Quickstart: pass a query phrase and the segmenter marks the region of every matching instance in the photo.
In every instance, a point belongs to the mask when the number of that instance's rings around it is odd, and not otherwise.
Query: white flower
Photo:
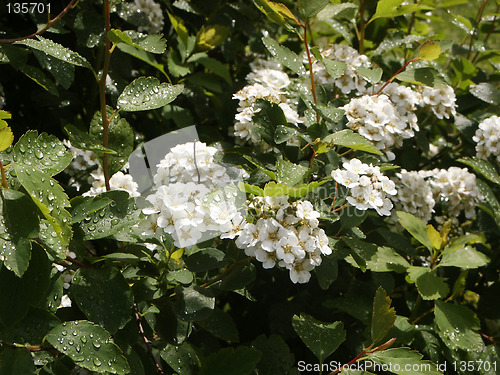
[[[407,171],[403,169],[400,173],[397,173],[393,181],[397,187],[397,193],[390,198],[395,204],[398,211],[404,211],[412,214],[427,222],[430,220],[434,211],[435,201],[433,196],[430,182],[427,178],[429,177],[427,171]]]
[[[135,5],[137,9],[145,14],[149,19],[151,25],[145,26],[140,26],[139,29],[140,32],[145,32],[153,34],[159,33],[163,29],[164,23],[164,18],[160,4],[159,4],[152,0],[134,0]]]
[[[500,162],[500,117],[495,115],[481,121],[478,128],[475,133],[473,139],[476,143],[476,154],[478,158],[488,159],[491,156],[496,157],[497,161]]]
[[[331,176],[336,182],[350,189],[350,195],[346,197],[348,203],[360,210],[375,209],[380,216],[388,216],[393,206],[391,201],[387,197],[387,195],[396,195],[397,193],[394,182],[382,174],[379,167],[362,163],[359,159],[355,158],[343,163],[344,170],[338,169],[332,171]]]
[[[423,89],[421,97],[421,105],[430,107],[438,119],[446,118],[447,119],[456,115],[456,96],[452,87],[448,86],[438,89],[425,86]]]

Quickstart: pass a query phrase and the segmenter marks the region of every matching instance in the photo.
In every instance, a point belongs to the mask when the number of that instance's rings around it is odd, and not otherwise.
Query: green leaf
[[[70,212],[71,212],[73,223],[78,223],[82,221],[89,215],[111,204],[114,200],[102,195],[97,196],[79,196],[75,197],[70,200],[71,206]]]
[[[1,231],[0,240],[0,256],[5,266],[19,277],[27,270],[31,255],[31,239],[38,237],[39,223],[36,207],[31,200],[24,194],[14,190],[1,188],[2,198],[0,201],[0,227]]]
[[[89,213],[79,224],[84,240],[89,240],[102,238],[110,236],[130,227],[137,223],[141,220],[141,212],[137,207],[133,198],[129,198],[129,195],[126,191],[110,191],[99,195],[99,197],[112,200],[110,204],[99,210]]]
[[[438,266],[450,266],[457,267],[465,269],[472,269],[481,267],[489,263],[490,259],[484,254],[476,250],[470,246],[465,246],[457,249],[451,252],[444,254]]]
[[[11,118],[11,114],[5,111],[1,110],[0,111],[0,152],[1,152],[7,149],[12,144],[14,140],[14,136],[11,130],[7,125],[7,122],[3,120],[5,119],[9,119]]]
[[[227,66],[221,62],[213,58],[208,57],[207,53],[198,53],[193,55],[186,61],[189,63],[199,63],[203,65],[206,69],[210,71],[224,79],[227,83],[232,84],[232,81],[229,70]]]
[[[232,342],[239,342],[239,337],[238,330],[233,320],[229,314],[218,308],[215,308],[212,314],[207,318],[196,322],[199,326],[203,328],[209,332],[214,336],[225,341]]]
[[[277,3],[267,0],[254,0],[254,3],[259,10],[263,13],[271,20],[279,25],[289,30],[287,31],[296,32],[292,25],[289,24],[288,21],[292,21],[297,24],[299,24],[299,22],[291,12],[285,5],[281,3]]]
[[[102,139],[98,139],[95,137],[87,133],[80,130],[76,127],[70,124],[65,126],[64,130],[68,135],[68,137],[72,146],[84,150],[88,150],[96,152],[105,152],[116,156],[117,152],[101,145]],[[94,121],[99,121],[95,116]],[[100,115],[100,111],[96,113]]]
[[[124,44],[118,44],[117,47],[119,50],[140,60],[144,62],[155,68],[161,72],[166,76],[167,76],[163,65],[159,63],[152,54],[144,50],[130,45]]]
[[[293,316],[292,325],[295,331],[306,345],[315,355],[321,363],[333,353],[345,339],[346,333],[342,322],[336,322],[329,324],[318,321],[310,316],[305,314],[301,314],[300,317],[296,315]]]
[[[345,129],[329,135],[323,139],[324,142],[351,148],[353,149],[375,154],[380,155],[382,154],[372,143],[362,136],[356,133],[349,129]]]
[[[108,267],[96,269],[88,268],[79,268],[75,274],[70,288],[70,292],[78,306],[88,319],[99,324],[109,332],[113,334],[123,327],[132,318],[133,297],[132,292],[127,282],[119,271],[116,268]]]
[[[279,61],[284,65],[294,72],[300,75],[305,75],[306,71],[303,64],[301,59],[296,54],[286,47],[280,45],[273,39],[267,37],[263,37],[262,41],[265,46],[274,58],[275,58]]]
[[[424,300],[434,300],[440,298],[444,298],[449,292],[449,288],[444,279],[436,275],[430,268],[426,267],[420,267],[412,266],[408,268],[408,275],[411,280],[415,282],[418,291]]]
[[[216,374],[233,375],[249,375],[254,373],[254,370],[261,357],[261,353],[256,349],[243,346],[240,346],[235,349],[231,348],[225,348],[209,355],[203,362],[199,375],[212,375]]]
[[[500,177],[497,172],[496,168],[487,161],[476,157],[464,157],[456,160],[469,166],[489,180],[496,184],[500,185]]]
[[[77,66],[85,67],[93,71],[92,67],[88,61],[77,53],[59,44],[52,41],[53,40],[46,39],[38,35],[37,38],[39,40],[31,39],[26,39],[22,41],[15,42],[14,44],[22,44],[27,46],[33,49],[38,50],[44,52],[49,55],[58,59]]]
[[[221,45],[225,42],[230,33],[230,28],[226,26],[220,25],[203,25],[197,34],[196,39],[196,46],[198,50],[204,51],[208,51]]]
[[[13,348],[6,346],[0,353],[0,375],[11,375],[15,374],[24,375],[28,375],[35,374],[35,365],[32,356],[28,349],[24,348]]]
[[[369,21],[369,23],[373,21],[378,18],[391,18],[403,15],[412,13],[423,7],[416,4],[402,5],[403,0],[380,0],[377,4],[376,12]]]
[[[462,349],[470,351],[479,351],[484,349],[484,344],[480,335],[475,332],[481,329],[480,321],[474,312],[464,306],[450,303],[446,303],[442,301],[436,301],[434,313],[439,335],[445,344],[454,349]]]
[[[212,294],[211,290],[203,288],[197,285],[192,285],[188,287],[178,286],[175,289],[178,299],[174,305],[174,310],[179,317],[180,318],[185,321],[193,321],[202,320],[208,318],[212,313],[215,306],[215,299]]]
[[[40,86],[50,93],[55,96],[59,96],[59,93],[54,82],[47,77],[43,72],[43,71],[38,68],[27,65],[23,65],[20,69],[24,74]]]
[[[282,109],[277,104],[262,100],[257,100],[256,107],[260,109],[252,118],[256,130],[265,142],[271,145],[277,145],[276,138],[277,127],[280,125],[287,127],[287,121]]]
[[[392,348],[381,351],[376,351],[367,355],[368,359],[380,365],[386,366],[391,368],[391,372],[401,375],[442,375],[442,373],[438,370],[436,365],[430,361],[422,360],[423,355],[408,348]]]
[[[340,108],[334,108],[327,106],[317,105],[313,105],[313,108],[326,120],[331,123],[337,124],[343,117],[346,111]]]
[[[172,85],[168,83],[161,83],[156,77],[139,77],[126,87],[125,88],[118,98],[117,106],[119,110],[128,112],[139,111],[145,111],[150,109],[154,109],[162,107],[176,99],[182,92],[184,85]]]
[[[432,252],[432,246],[431,241],[428,235],[426,225],[422,220],[409,213],[398,211],[397,214],[400,224],[416,239],[428,249]]]
[[[412,83],[418,85],[423,85],[440,89],[448,87],[445,81],[440,75],[438,71],[432,68],[426,68],[407,69],[403,72],[398,74],[395,78],[400,81]]]
[[[251,185],[247,183],[244,183],[240,181],[238,184],[239,189],[244,192],[248,194],[253,194],[257,196],[264,196],[264,192],[263,189],[257,186]]]
[[[72,236],[71,221],[71,214],[64,208],[70,206],[68,198],[61,187],[56,180],[52,179],[48,174],[29,166],[14,164],[14,170],[19,181],[26,190],[32,199],[53,228],[63,244],[68,244]]]
[[[178,375],[191,375],[196,372],[201,365],[200,360],[196,352],[190,344],[185,342],[180,345],[175,345],[169,344],[161,351],[160,355],[174,371],[178,373]]]
[[[333,256],[323,257],[322,264],[314,269],[320,286],[323,290],[327,290],[336,280],[338,275],[338,269],[337,260]]]
[[[383,288],[379,287],[376,292],[373,303],[371,333],[372,343],[375,345],[383,339],[395,323],[396,317],[396,313],[394,307],[391,308],[391,299]]]
[[[288,346],[281,336],[274,334],[268,337],[262,334],[257,337],[252,343],[252,347],[258,349],[262,354],[261,358],[257,366],[258,374],[263,375],[299,375],[297,368],[292,368],[295,364],[295,356],[290,351]]]
[[[358,73],[365,78],[371,83],[374,84],[378,83],[381,79],[383,71],[381,68],[370,69],[366,68],[360,66],[355,68],[357,72]]]
[[[128,30],[130,31],[123,31],[116,29],[111,29],[108,33],[108,37],[113,44],[118,44],[123,43],[143,50],[147,52],[158,54],[163,54],[166,49],[166,40],[162,38],[163,36],[162,34],[152,35],[145,35],[136,31]]]
[[[470,88],[470,93],[476,97],[488,103],[496,106],[500,105],[500,91],[492,85],[488,83],[483,82]]]
[[[42,67],[50,73],[53,77],[58,85],[62,87],[67,90],[70,87],[74,80],[74,73],[75,69],[74,65],[70,64],[46,54],[46,53],[37,50],[33,50],[34,54]]]
[[[427,233],[432,245],[434,249],[438,249],[439,250],[443,246],[441,234],[430,224],[429,224],[425,227],[427,227]]]
[[[337,79],[343,75],[347,65],[346,63],[332,60],[325,58],[322,56],[318,47],[315,46],[311,48],[311,52],[316,58],[322,62],[326,69],[328,73],[333,79]],[[342,5],[347,5],[346,3]],[[353,5],[352,3],[348,5]]]
[[[156,77],[140,77],[136,79],[123,90],[117,101],[117,106],[119,110],[126,111],[141,111],[159,108],[164,106],[175,100],[176,97],[182,93],[184,86],[182,85],[173,85],[166,83],[161,83]]]
[[[439,44],[433,41],[429,40],[427,40],[421,45],[419,49],[418,56],[420,59],[428,61],[437,59],[439,56],[441,52],[441,48]]]
[[[0,268],[0,306],[0,323],[7,327],[12,326],[23,319],[26,315],[30,307],[37,307],[45,297],[50,281],[51,264],[44,250],[37,245],[33,245],[30,264],[28,268],[20,279],[5,267]]]
[[[134,136],[133,129],[126,120],[122,118],[116,113],[113,114],[111,108],[108,106],[108,121],[111,117],[108,128],[108,147],[114,151],[114,154],[109,155],[109,170],[110,176],[121,170],[126,163],[133,149],[134,143]],[[91,138],[98,140],[96,143],[100,143],[103,137],[102,115],[98,110],[95,114],[91,122],[89,132]],[[102,154],[97,153],[97,155],[102,166]]]
[[[45,340],[60,352],[68,356],[78,365],[91,371],[104,372],[115,374],[128,374],[130,370],[128,363],[121,350],[113,341],[110,334],[100,326],[84,320],[61,323],[46,335]]]
[[[38,134],[37,130],[30,130],[23,135],[18,141],[14,147],[12,155],[15,162],[28,166],[33,167],[52,176],[62,172],[69,164],[73,158],[72,154],[66,151],[66,147],[55,136],[44,133]]]
[[[309,170],[307,167],[301,165],[295,164],[283,159],[278,159],[276,165],[277,170],[276,175],[277,181],[291,187],[298,185],[307,175]]]
[[[55,259],[61,260],[65,260],[68,252],[68,244],[64,244],[57,235],[54,229],[48,221],[43,218],[40,222],[40,230],[38,238],[39,242],[50,255]]]
[[[300,14],[306,19],[310,18],[314,16],[324,8],[329,2],[329,0],[298,0],[298,5]]]
[[[255,266],[251,263],[245,263],[241,262],[236,265],[223,279],[219,285],[219,289],[226,291],[235,291],[239,290],[243,288],[255,280],[256,275],[256,271]]]
[[[345,260],[353,265],[362,268],[369,269],[375,272],[396,272],[400,273],[405,272],[410,265],[406,260],[393,249],[388,247],[380,247],[374,244],[362,241],[356,238],[343,237],[343,241],[350,247],[351,251],[352,261],[349,257]]]
[[[214,248],[204,248],[186,258],[185,262],[188,269],[193,272],[204,272],[212,269],[219,268],[223,266],[227,263],[224,252]]]
[[[0,337],[3,341],[20,343],[26,345],[42,345],[43,339],[48,332],[55,327],[60,324],[59,319],[51,313],[45,310],[35,308],[31,308],[25,318],[14,325],[7,327],[4,329],[0,328]]]

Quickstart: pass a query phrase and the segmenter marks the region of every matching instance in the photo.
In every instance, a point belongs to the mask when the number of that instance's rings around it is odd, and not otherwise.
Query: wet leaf
[[[125,326],[132,316],[133,299],[132,292],[127,282],[119,271],[116,268],[108,267],[96,269],[88,268],[80,268],[74,275],[70,290],[72,296],[80,309],[86,316],[90,320],[99,324],[109,332],[113,334]]]
[[[342,322],[326,323],[318,321],[310,316],[305,314],[301,314],[300,317],[296,315],[293,316],[292,325],[294,329],[307,346],[315,355],[321,363],[333,353],[346,338],[346,333]]]
[[[265,46],[271,54],[274,57],[284,65],[294,72],[300,75],[305,75],[306,71],[303,64],[301,59],[296,54],[286,47],[280,45],[273,39],[266,37],[261,39]]]
[[[182,93],[184,86],[182,85],[173,85],[166,83],[161,83],[156,77],[139,77],[126,87],[118,98],[117,105],[119,110],[128,111],[141,111],[159,108],[164,106],[173,101],[176,97]]]
[[[104,372],[115,374],[129,374],[130,368],[125,357],[120,349],[113,341],[110,334],[106,330],[99,326],[88,321],[82,320],[64,322],[50,331],[44,339],[60,352],[68,356],[79,366],[91,371]]]
[[[462,349],[470,351],[480,351],[484,349],[484,344],[480,335],[475,332],[481,329],[479,320],[474,312],[464,306],[451,303],[446,303],[442,301],[436,301],[435,309],[434,313],[439,335],[446,345],[453,349]]]
[[[396,317],[396,311],[391,305],[392,301],[383,288],[379,287],[377,290],[373,303],[371,333],[372,343],[375,345],[383,339],[395,323]]]

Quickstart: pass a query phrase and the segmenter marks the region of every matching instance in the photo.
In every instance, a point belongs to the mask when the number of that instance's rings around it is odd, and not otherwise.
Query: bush
[[[130,374],[374,374],[494,374],[498,371],[499,303],[499,227],[500,155],[498,2],[453,0],[353,2],[318,0],[273,2],[266,0],[244,1],[74,0],[30,3],[7,3],[2,16],[0,111],[0,373],[53,375],[95,373]]]

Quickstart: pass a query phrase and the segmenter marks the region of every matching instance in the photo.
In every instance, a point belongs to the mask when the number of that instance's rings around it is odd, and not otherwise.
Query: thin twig
[[[144,330],[142,323],[141,316],[140,316],[138,311],[137,304],[134,303],[135,316],[138,326],[139,332],[143,340],[146,345],[148,354],[149,354],[155,364],[156,367],[160,375],[165,375],[165,374],[159,363],[157,361],[152,352],[151,347],[152,343],[147,337]]]
[[[105,56],[103,70],[99,82],[100,105],[101,109],[103,130],[103,147],[108,148],[109,121],[107,116],[106,95],[106,78],[108,73],[111,53],[110,41],[108,35],[111,28],[110,23],[110,9],[109,0],[104,0],[105,26]],[[110,180],[109,171],[109,159],[108,155],[105,151],[103,154],[103,168],[106,191],[110,190],[109,178]]]
[[[379,89],[375,95],[379,95],[387,85],[393,81],[395,77],[411,63],[417,61],[421,60],[420,59],[419,57],[415,58],[410,60],[397,71],[383,86]]]
[[[53,19],[48,22],[43,28],[27,36],[15,38],[7,39],[0,39],[0,43],[12,43],[14,42],[32,38],[38,35],[40,35],[49,29],[65,15],[70,9],[74,8],[74,7],[79,0],[71,0],[71,1],[61,12],[60,14]]]

